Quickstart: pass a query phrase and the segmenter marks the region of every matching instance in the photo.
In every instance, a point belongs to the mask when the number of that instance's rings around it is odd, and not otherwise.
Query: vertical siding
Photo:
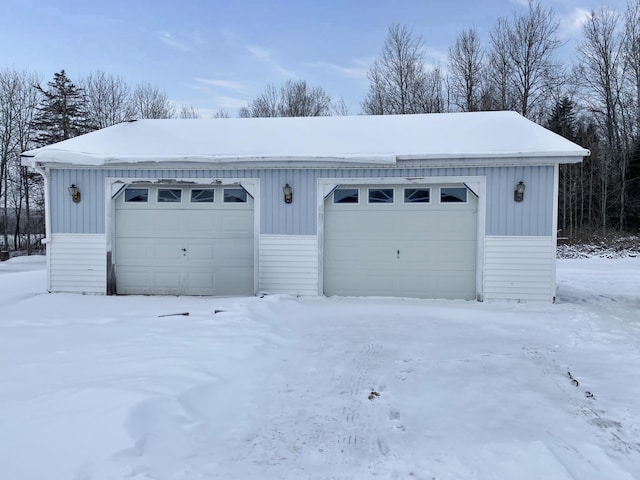
[[[50,291],[57,292],[106,293],[106,265],[105,236],[88,234],[53,234],[47,246],[50,256]]]
[[[553,228],[553,166],[547,167],[506,167],[487,169],[487,183],[486,187],[487,205],[486,235],[532,236],[551,236]],[[513,195],[515,185],[522,180],[526,185],[524,202],[514,202]]]
[[[538,236],[529,237],[507,236],[486,236],[485,241],[484,278],[484,300],[538,301],[552,301],[555,295],[554,271],[555,267],[555,245],[552,237]]]
[[[52,224],[52,233],[84,233],[89,234],[104,233],[104,173],[99,170],[77,170],[52,170],[50,189]],[[68,189],[71,184],[75,184],[80,189],[81,195],[81,202],[77,204],[72,202]]]
[[[260,261],[259,290],[268,293],[282,293],[298,295],[318,295],[318,260],[317,237],[312,235],[307,236],[297,235],[260,235],[259,257]]]
[[[51,224],[53,233],[74,233],[100,234],[105,232],[104,177],[177,179],[179,178],[260,178],[260,233],[279,235],[317,235],[316,191],[318,178],[354,178],[464,176],[487,176],[486,206],[486,234],[501,236],[550,236],[553,230],[553,166],[540,167],[427,168],[393,169],[289,169],[263,170],[250,169],[230,170],[163,170],[159,169],[141,170],[117,169],[102,170],[96,169],[53,169],[51,177]],[[520,179],[526,183],[525,200],[520,203],[513,202],[513,189]],[[82,191],[82,202],[74,205],[66,189],[74,182]],[[288,205],[283,202],[282,188],[287,182],[293,187],[294,202]]]

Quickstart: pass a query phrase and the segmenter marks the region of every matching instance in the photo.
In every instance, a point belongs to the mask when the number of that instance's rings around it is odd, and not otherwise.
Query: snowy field
[[[260,298],[115,297],[44,293],[44,261],[34,257],[13,259],[0,265],[0,478],[8,480],[145,480],[363,478],[403,479],[610,480],[640,479],[640,258],[559,260],[558,267],[559,296],[556,305],[394,299]],[[188,311],[189,316],[161,316]]]

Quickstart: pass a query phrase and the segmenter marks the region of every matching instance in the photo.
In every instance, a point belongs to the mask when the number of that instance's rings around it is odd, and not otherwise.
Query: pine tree
[[[566,96],[556,102],[548,119],[547,128],[556,133],[572,141],[576,141],[576,121],[574,108],[576,104],[568,97]]]
[[[580,226],[583,219],[584,206],[582,201],[584,196],[584,189],[582,164],[561,164],[559,171],[559,211],[558,226],[567,234],[573,234],[574,230]],[[576,141],[576,122],[573,102],[569,97],[564,97],[556,102],[547,121],[547,128],[556,133],[572,141]]]
[[[65,70],[54,74],[54,80],[49,82],[46,90],[40,86],[36,86],[41,96],[38,112],[34,121],[34,126],[37,132],[36,141],[37,145],[47,145],[62,141],[88,132],[93,130],[88,120],[84,91],[76,86],[66,75]]]

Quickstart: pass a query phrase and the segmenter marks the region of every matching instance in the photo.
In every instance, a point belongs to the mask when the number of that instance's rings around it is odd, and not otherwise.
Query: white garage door
[[[218,295],[254,294],[254,223],[253,200],[241,186],[164,186],[134,185],[126,188],[116,199],[115,228],[115,249],[116,293],[123,294]]]
[[[426,298],[475,299],[476,280],[477,197],[462,184],[444,185],[372,185],[338,186],[325,200],[324,251],[324,291],[326,295],[383,296],[400,296]]]

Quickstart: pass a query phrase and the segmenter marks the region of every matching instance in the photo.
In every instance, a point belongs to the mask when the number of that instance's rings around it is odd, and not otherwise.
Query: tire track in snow
[[[256,474],[277,478],[337,478],[334,472],[340,472],[339,478],[361,478],[363,472],[382,472],[388,470],[387,462],[394,457],[385,436],[389,424],[385,421],[380,422],[380,408],[385,404],[376,405],[367,398],[373,389],[381,388],[374,385],[376,366],[382,361],[383,345],[368,342],[351,355],[333,351],[330,358],[325,354],[327,347],[321,342],[317,342],[317,349],[306,357],[315,359],[309,371],[318,372],[318,380],[313,387],[309,387],[308,373],[294,368],[287,372],[287,388],[282,390],[276,398],[268,399],[275,406],[287,406],[281,409],[276,409],[257,426],[246,440],[246,451],[238,452],[235,462],[252,463],[251,471]],[[332,375],[322,376],[328,363],[336,367]],[[319,470],[312,472],[306,470],[311,465],[317,465]]]
[[[350,373],[346,378],[347,384],[344,389],[339,386],[336,390],[347,392],[342,413],[345,424],[344,432],[338,439],[339,450],[343,460],[348,460],[360,453],[372,453],[372,426],[369,418],[361,419],[360,412],[364,402],[373,387],[369,375],[371,368],[379,361],[383,347],[378,344],[371,343],[363,346],[351,361]],[[346,381],[342,378],[337,378],[333,380],[338,383]]]
[[[565,373],[559,373],[564,370],[553,360],[548,358],[547,354],[539,349],[532,347],[524,347],[523,349],[532,360],[542,376],[550,378],[557,389],[561,391],[575,410],[577,414],[585,419],[589,424],[598,428],[601,436],[606,438],[608,442],[612,444],[613,448],[619,452],[628,455],[634,453],[640,453],[640,443],[627,441],[624,438],[623,423],[603,417],[591,404],[592,400],[586,401],[581,397],[577,397],[575,391],[575,387],[567,388],[571,384]]]

